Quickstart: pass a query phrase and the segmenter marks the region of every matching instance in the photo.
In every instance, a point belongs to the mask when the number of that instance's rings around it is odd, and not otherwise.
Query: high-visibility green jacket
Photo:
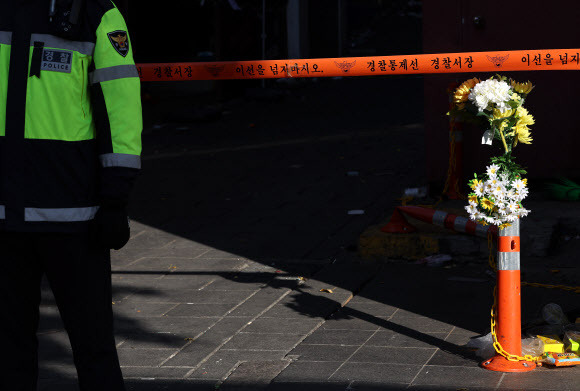
[[[135,66],[126,25],[120,12],[110,0],[87,0],[81,12],[77,29],[71,34],[64,34],[49,19],[49,0],[2,0],[0,7],[0,230],[73,232],[85,229],[103,203],[125,204],[133,181],[140,168],[142,118],[139,75]]]

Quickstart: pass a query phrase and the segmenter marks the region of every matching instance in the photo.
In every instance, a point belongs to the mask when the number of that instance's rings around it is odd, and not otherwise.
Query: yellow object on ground
[[[580,331],[568,331],[567,333],[566,331],[564,338],[564,342],[566,349],[567,352],[571,352],[578,353],[580,352]]]
[[[538,335],[537,337],[543,341],[544,343],[544,353],[564,353],[564,343],[559,339],[557,335],[552,335],[544,336]]]

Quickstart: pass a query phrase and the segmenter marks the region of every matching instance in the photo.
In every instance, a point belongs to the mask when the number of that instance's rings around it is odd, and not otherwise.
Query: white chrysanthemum
[[[485,182],[484,190],[484,194],[489,195],[491,195],[492,194],[494,189],[497,182],[498,181],[493,180],[489,180]]]
[[[493,217],[485,215],[484,218],[485,221],[489,224],[495,224],[495,219]]]
[[[475,187],[474,192],[476,195],[476,196],[480,197],[484,195],[484,184],[481,182]]]
[[[501,200],[505,199],[505,188],[498,183],[494,188],[492,192],[493,195],[497,200]]]
[[[511,183],[512,188],[513,188],[519,191],[525,188],[526,188],[526,186],[525,182],[520,179],[517,179]]]
[[[510,212],[511,213],[515,213],[519,207],[519,205],[515,202],[511,201],[513,202],[509,202],[507,206]]]
[[[504,172],[499,175],[500,179],[503,182],[501,183],[505,183],[509,182],[509,176],[508,174]]]
[[[515,221],[518,217],[517,214],[510,214],[506,216],[505,219],[507,222],[511,222]]]
[[[518,201],[522,201],[525,197],[526,198],[529,193],[529,190],[526,188],[520,190],[515,192],[515,197]]]
[[[489,179],[495,178],[498,173],[499,167],[499,166],[493,164],[489,166],[488,166],[486,170]]]
[[[526,217],[529,213],[531,211],[524,208],[522,208],[517,211],[520,213],[518,213],[520,217]]]
[[[511,108],[507,103],[511,98],[509,91],[510,91],[510,86],[504,81],[489,79],[490,80],[485,80],[475,85],[468,97],[471,102],[474,102],[480,112],[486,110],[490,104],[492,104],[503,113]],[[489,109],[493,109],[495,107],[489,107]]]
[[[507,205],[501,205],[503,206],[499,207],[499,211],[500,215],[504,217],[511,213]]]

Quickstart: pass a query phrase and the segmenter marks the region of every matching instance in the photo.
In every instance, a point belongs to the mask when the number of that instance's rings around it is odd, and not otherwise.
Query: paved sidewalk
[[[469,257],[448,268],[430,268],[401,261],[387,264],[359,263],[355,253],[359,233],[388,216],[405,187],[424,185],[423,132],[420,125],[396,127],[387,124],[416,118],[415,108],[421,107],[421,79],[392,79],[318,84],[301,97],[292,95],[282,102],[250,102],[223,120],[185,131],[169,125],[158,133],[146,133],[143,175],[137,183],[131,208],[132,239],[122,251],[113,253],[113,280],[118,350],[129,390],[296,390],[300,391],[459,390],[578,390],[579,368],[541,369],[525,374],[499,374],[480,369],[473,353],[461,347],[472,336],[488,332],[492,285],[485,277],[485,258]],[[41,311],[40,343],[41,391],[69,391],[77,389],[69,344],[50,294],[45,286]],[[533,319],[543,304],[553,301],[568,309],[577,307],[577,294],[528,288],[523,290],[524,320]],[[484,282],[462,282],[466,277],[480,279]],[[398,116],[386,119],[385,110]]]
[[[549,369],[541,368],[527,374],[500,374],[480,369],[474,353],[462,347],[471,337],[486,332],[492,283],[454,282],[452,276],[468,278],[481,277],[481,265],[459,264],[450,269],[426,267],[402,261],[379,266],[361,264],[348,255],[331,263],[300,261],[266,265],[219,251],[136,223],[135,234],[128,248],[115,254],[113,278],[118,349],[123,371],[130,390],[346,390],[495,390],[576,390],[580,368]],[[40,335],[42,370],[41,390],[75,390],[74,371],[67,341],[46,291]],[[555,291],[544,292],[533,288],[524,292],[524,318],[532,318],[541,303],[552,300],[565,305],[574,303],[575,294]]]

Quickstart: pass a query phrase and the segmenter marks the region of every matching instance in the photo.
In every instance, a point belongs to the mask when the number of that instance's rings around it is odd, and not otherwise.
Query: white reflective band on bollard
[[[439,211],[435,211],[432,218],[432,223],[439,226],[444,227],[445,218],[447,217],[447,213],[445,212]]]
[[[500,270],[520,270],[520,252],[498,252],[498,256],[497,269]]]
[[[520,270],[520,252],[504,252],[498,251],[498,255],[497,270]],[[513,222],[511,226],[500,230],[499,231],[498,237],[515,236],[519,238],[520,234],[520,223],[519,218]]]

